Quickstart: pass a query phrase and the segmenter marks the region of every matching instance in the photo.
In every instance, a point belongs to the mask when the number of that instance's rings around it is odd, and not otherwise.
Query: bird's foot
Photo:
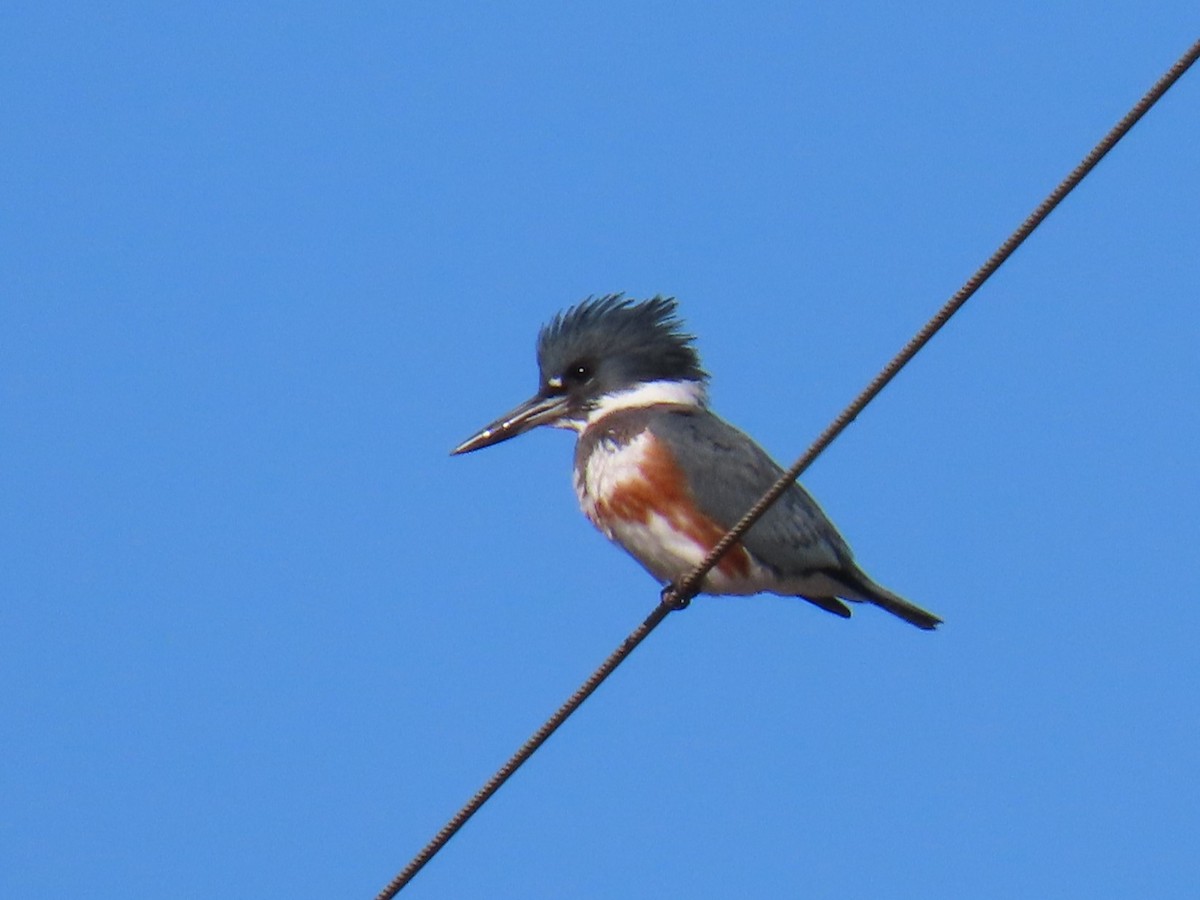
[[[674,582],[670,582],[662,590],[660,594],[660,602],[674,611],[685,609],[690,605],[691,597],[680,595]]]

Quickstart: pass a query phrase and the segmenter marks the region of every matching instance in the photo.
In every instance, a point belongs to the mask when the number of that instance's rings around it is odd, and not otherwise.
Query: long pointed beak
[[[537,426],[554,422],[562,417],[566,412],[567,400],[565,396],[545,396],[538,394],[526,401],[485,427],[451,451],[452,455],[464,454],[511,439]]]

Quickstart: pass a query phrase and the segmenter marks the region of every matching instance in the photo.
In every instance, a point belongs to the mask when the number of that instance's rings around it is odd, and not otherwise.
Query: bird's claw
[[[691,598],[680,594],[674,582],[665,585],[660,594],[660,602],[674,611],[685,609],[691,603]]]

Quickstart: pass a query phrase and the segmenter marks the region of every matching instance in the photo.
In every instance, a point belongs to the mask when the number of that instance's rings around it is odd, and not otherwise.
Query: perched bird
[[[629,552],[659,583],[673,584],[694,568],[729,529],[783,473],[758,443],[707,409],[706,380],[692,336],[683,332],[674,299],[658,297],[641,302],[613,295],[586,301],[556,316],[541,329],[537,343],[539,386],[535,395],[452,450],[460,455],[505,441],[542,424],[577,431],[573,484],[584,513],[603,534]],[[851,615],[844,601],[872,603],[923,629],[934,629],[942,620],[872,581],[857,564],[848,545],[804,487],[794,483],[707,575],[700,588],[704,593],[748,595],[763,592],[799,597],[843,618]]]

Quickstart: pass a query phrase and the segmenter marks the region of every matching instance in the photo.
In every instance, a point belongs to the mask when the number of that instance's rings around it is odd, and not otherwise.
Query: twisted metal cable
[[[1199,39],[1128,112],[944,305],[817,438],[809,448],[720,540],[701,563],[676,585],[676,597],[689,599],[697,594],[702,580],[721,558],[811,464],[845,429],[901,370],[995,272],[1059,204],[1200,56]]]
[[[388,885],[377,895],[377,900],[391,900],[463,825],[594,691],[641,642],[670,612],[688,604],[670,601],[664,591],[664,598],[640,626],[628,636],[557,711],[552,715],[448,822]]]
[[[391,900],[507,780],[671,612],[686,607],[699,590],[703,578],[804,470],[821,454],[1029,236],[1055,207],[1065,198],[1133,126],[1200,57],[1199,39],[1128,112],[1074,169],[818,437],[809,448],[711,550],[707,557],[676,585],[664,590],[659,604],[569,699],[534,733],[377,896],[376,900]]]

